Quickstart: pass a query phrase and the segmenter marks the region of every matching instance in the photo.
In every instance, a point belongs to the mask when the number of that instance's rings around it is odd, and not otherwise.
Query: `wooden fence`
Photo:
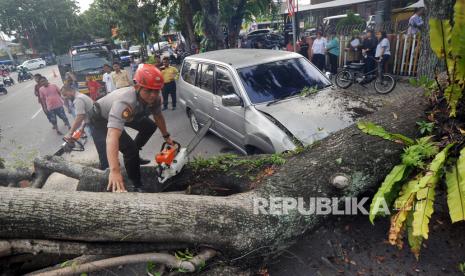
[[[420,55],[421,41],[420,35],[394,34],[389,34],[388,38],[390,42],[391,57],[387,66],[387,71],[396,75],[407,76],[416,76],[417,72],[419,55]],[[351,38],[350,36],[339,36],[340,45],[339,66],[346,65],[347,63],[347,52],[344,50]]]

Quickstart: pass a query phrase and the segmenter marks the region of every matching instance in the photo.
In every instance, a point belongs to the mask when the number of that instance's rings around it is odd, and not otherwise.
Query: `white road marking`
[[[42,108],[40,108],[31,118],[31,120],[35,118],[42,110]]]

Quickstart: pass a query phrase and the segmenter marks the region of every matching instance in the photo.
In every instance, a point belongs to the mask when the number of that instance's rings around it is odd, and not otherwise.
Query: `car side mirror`
[[[242,106],[242,101],[240,97],[238,95],[234,94],[230,94],[228,95],[224,95],[221,97],[222,101],[222,105],[225,106]]]

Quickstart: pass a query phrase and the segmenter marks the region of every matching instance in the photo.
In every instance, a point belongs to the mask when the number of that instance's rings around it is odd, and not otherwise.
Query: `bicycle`
[[[357,83],[364,87],[364,84],[367,84],[375,80],[374,84],[374,88],[377,93],[382,94],[386,94],[390,93],[394,89],[396,85],[396,81],[394,77],[390,74],[386,73],[381,74],[381,63],[372,57],[368,57],[377,61],[377,65],[375,69],[366,73],[362,72],[364,71],[365,63],[353,63],[344,66],[342,70],[336,74],[335,80],[336,86],[345,89],[349,88],[352,84]],[[371,77],[371,76],[375,75],[375,78]]]

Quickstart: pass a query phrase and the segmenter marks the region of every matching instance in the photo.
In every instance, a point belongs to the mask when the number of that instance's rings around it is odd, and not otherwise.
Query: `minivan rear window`
[[[305,87],[321,89],[331,85],[330,81],[305,58],[292,58],[294,59],[283,60],[242,68],[237,70],[242,81],[245,89],[252,103],[257,104],[278,99],[282,99],[294,95],[299,94]]]

